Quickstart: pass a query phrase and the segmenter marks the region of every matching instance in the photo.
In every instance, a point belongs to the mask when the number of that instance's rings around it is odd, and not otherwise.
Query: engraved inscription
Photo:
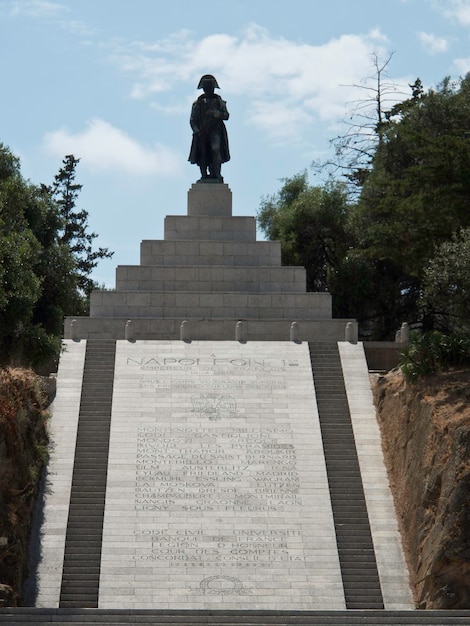
[[[183,426],[153,427],[141,425],[138,430],[135,493],[135,507],[137,511],[273,511],[297,509],[302,503],[299,493],[299,477],[296,464],[296,452],[291,440],[292,434],[289,426],[263,429],[236,428],[198,429]]]
[[[247,528],[241,528],[220,534],[199,530],[185,530],[175,531],[152,529],[134,531],[139,547],[135,552],[134,561],[165,561],[172,567],[192,567],[221,566],[233,568],[273,568],[275,563],[284,562],[301,566],[306,562],[302,550],[292,547],[301,537],[301,532],[295,529],[285,530],[275,530],[267,529],[260,531]]]
[[[281,373],[290,368],[298,367],[299,363],[294,359],[287,359],[271,360],[247,358],[224,358],[213,356],[204,358],[148,357],[128,357],[126,363],[128,367],[137,368],[144,372],[161,372],[166,374],[174,372],[175,376],[167,376],[160,378],[145,376],[141,377],[140,386],[144,389],[169,389],[180,390],[198,389],[202,382],[208,391],[216,392],[248,390],[260,390],[271,391],[275,389],[286,389],[284,380],[247,380],[246,375],[252,373],[268,373],[272,374]],[[188,373],[188,378],[180,378],[176,373]]]
[[[198,395],[192,396],[193,411],[206,416],[211,420],[218,420],[226,418],[232,418],[236,417],[236,400],[231,396],[227,396],[212,394],[200,394]]]
[[[149,523],[148,529],[140,525],[135,531],[134,562],[147,566],[192,569],[205,575],[196,586],[191,582],[191,593],[209,596],[241,596],[251,594],[241,574],[254,570],[274,570],[282,567],[307,568],[307,558],[304,553],[301,525],[297,523],[302,510],[297,454],[291,422],[281,417],[285,406],[285,400],[273,401],[273,393],[287,388],[286,370],[300,366],[298,361],[285,359],[229,358],[211,355],[193,358],[161,357],[128,358],[126,366],[139,370],[141,388],[149,399],[155,394],[155,406],[159,407],[159,399],[172,398],[172,404],[166,401],[163,415],[156,412],[152,422],[143,419],[137,426],[135,493],[135,507],[140,523]],[[161,524],[162,512],[189,520],[212,519],[204,525],[175,529]],[[251,515],[263,521],[263,528],[240,527],[227,529],[226,520]],[[282,521],[283,527],[269,527],[269,515]],[[222,523],[224,529],[218,529],[216,521]]]
[[[299,364],[296,359],[284,359],[276,360],[233,358],[218,358],[214,356],[206,359],[198,358],[151,357],[132,358],[128,357],[126,363],[129,366],[144,369],[167,371],[171,370],[178,371],[185,369],[191,370],[195,368],[204,367],[224,369],[228,371],[238,368],[243,368],[244,372],[248,369],[267,371],[271,371],[282,370],[287,367],[297,367]]]
[[[239,578],[228,576],[219,575],[204,578],[199,585],[204,594],[223,595],[245,595],[248,593]]]

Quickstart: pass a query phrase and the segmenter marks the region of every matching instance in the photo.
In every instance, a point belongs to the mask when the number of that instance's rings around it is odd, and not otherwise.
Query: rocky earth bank
[[[470,368],[437,374],[412,384],[406,383],[400,372],[395,371],[377,379],[373,385],[385,456],[410,573],[411,583],[417,607],[423,609],[470,609]]]
[[[21,590],[27,574],[28,546],[33,509],[39,486],[42,468],[47,458],[47,434],[46,430],[47,408],[51,401],[54,390],[54,380],[39,377],[29,369],[0,369],[0,607],[21,605]]]

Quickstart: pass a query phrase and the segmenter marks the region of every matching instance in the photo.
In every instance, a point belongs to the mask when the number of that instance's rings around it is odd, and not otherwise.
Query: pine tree
[[[80,160],[71,155],[67,155],[63,161],[63,165],[55,177],[52,189],[52,196],[58,203],[60,214],[63,220],[63,226],[61,242],[69,248],[75,260],[78,288],[88,297],[91,291],[96,285],[90,277],[91,272],[97,265],[100,259],[111,258],[114,253],[107,248],[99,248],[93,251],[93,243],[98,235],[93,232],[88,232],[88,211],[76,209],[76,201],[83,186],[75,182],[77,166]]]

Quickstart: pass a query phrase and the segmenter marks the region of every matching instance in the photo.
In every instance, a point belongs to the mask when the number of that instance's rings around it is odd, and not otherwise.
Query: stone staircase
[[[299,611],[188,611],[126,610],[72,609],[23,609],[4,609],[0,611],[0,624],[11,626],[24,626],[30,624],[42,625],[55,624],[63,626],[86,626],[92,624],[106,624],[114,626],[189,626],[196,625],[219,626],[356,626],[360,625],[381,626],[462,626],[470,624],[470,611],[384,611],[368,610],[346,611]]]
[[[115,341],[98,340],[87,343],[82,389],[69,511],[60,597],[60,607],[98,607],[98,600],[102,536],[105,499],[112,397],[114,374]]]
[[[337,344],[327,343],[309,343],[326,465],[343,583],[347,609],[383,609],[384,607],[362,482],[344,383],[342,369]]]
[[[348,404],[341,360],[337,344],[328,342],[310,343],[306,351],[310,358],[316,394],[316,400],[329,489],[345,604],[348,611],[267,611],[236,610],[221,612],[214,610],[168,611],[129,609],[116,610],[98,609],[99,603],[103,526],[111,416],[116,348],[116,341],[88,340],[86,345],[69,515],[65,540],[65,553],[59,604],[61,611],[47,613],[45,609],[15,613],[18,618],[30,620],[41,618],[60,623],[68,619],[85,623],[176,623],[222,623],[300,623],[324,624],[373,623],[428,623],[424,621],[395,621],[406,614],[399,611],[383,611],[384,605]],[[417,620],[422,613],[410,613],[405,619]],[[159,354],[152,346],[154,342],[149,342],[149,354]],[[367,621],[371,615],[379,616],[382,621]]]

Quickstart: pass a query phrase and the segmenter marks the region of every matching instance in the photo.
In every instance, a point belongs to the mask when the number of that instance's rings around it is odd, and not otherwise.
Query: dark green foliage
[[[466,132],[470,127],[470,78],[466,78],[457,85],[444,81],[436,91],[418,95],[395,107],[374,158],[372,170],[364,185],[356,214],[363,236],[362,245],[376,258],[391,259],[402,268],[403,275],[421,279],[424,268],[433,254],[435,246],[451,238],[457,229],[470,225],[468,205],[470,197],[470,142]]]
[[[435,314],[443,315],[443,308],[439,311],[430,306],[430,297],[425,302],[421,297],[425,289],[425,275],[438,247],[451,240],[457,231],[470,225],[470,139],[467,131],[470,127],[470,77],[455,83],[446,80],[436,89],[425,93],[415,85],[412,98],[394,107],[387,117],[389,122],[382,126],[382,139],[377,148],[371,170],[364,184],[359,201],[352,214],[357,228],[359,254],[386,268],[383,274],[384,283],[394,283],[401,319],[413,323],[420,322],[426,331],[440,326]],[[394,329],[400,325],[400,319],[394,318],[392,326],[383,325],[383,330],[376,338],[391,338]],[[390,300],[390,308],[394,307],[394,300]],[[378,294],[383,290],[378,284]]]
[[[258,215],[258,224],[269,239],[281,241],[282,260],[284,264],[305,266],[307,273],[307,290],[312,291],[330,291],[333,301],[333,313],[335,317],[355,317],[358,321],[362,338],[382,339],[398,329],[416,300],[416,291],[409,289],[404,295],[400,279],[400,270],[392,261],[375,259],[359,247],[361,237],[354,219],[354,206],[349,204],[345,186],[340,183],[331,183],[322,187],[309,186],[306,172],[284,180],[280,191],[262,202]]]
[[[34,185],[21,177],[19,160],[4,146],[0,143],[0,365],[11,363],[35,365],[58,357],[64,316],[85,313],[87,306],[87,298],[93,285],[89,275],[100,258],[112,256],[106,249],[92,250],[92,243],[97,234],[87,232],[87,212],[75,210],[75,202],[81,186],[74,183],[75,171],[78,160],[68,155],[52,187]]]
[[[427,314],[433,318],[436,327],[445,332],[454,332],[470,336],[470,228],[463,229],[450,241],[445,242],[438,246],[424,273],[423,292],[421,303]]]
[[[113,257],[113,253],[106,248],[99,248],[93,251],[93,243],[98,235],[93,232],[88,232],[88,211],[76,209],[76,202],[82,186],[75,182],[76,170],[79,160],[72,155],[67,155],[63,162],[63,166],[56,175],[52,190],[52,196],[57,201],[63,224],[60,233],[60,242],[70,250],[76,264],[76,273],[79,291],[88,296],[90,292],[96,285],[90,277],[91,272],[97,265],[100,259]]]
[[[401,354],[400,367],[406,379],[411,383],[421,377],[429,375],[441,370],[470,365],[470,336],[452,335],[446,335],[437,331],[426,333],[413,333],[409,343]]]
[[[416,289],[411,289],[409,285],[402,285],[400,269],[391,260],[378,260],[370,257],[357,247],[350,250],[339,267],[337,273],[330,279],[330,290],[333,296],[334,312],[337,317],[355,317],[359,324],[359,330],[361,339],[382,340],[392,340],[397,329],[401,326],[402,322],[410,318],[410,311],[414,310],[417,295]]]
[[[19,161],[8,149],[0,144],[0,363],[4,364],[14,357],[21,358],[24,346],[32,335],[41,333],[41,329],[36,327],[33,321],[33,310],[41,292],[41,278],[35,270],[41,253],[41,246],[34,231],[42,221],[45,209],[39,189],[22,179],[19,170]]]
[[[419,78],[411,87],[411,97],[376,116],[375,137],[373,142],[369,118],[364,128],[368,156],[360,168],[354,157],[349,160],[350,170],[342,172],[348,181],[353,178],[356,186],[349,203],[343,185],[330,183],[322,187],[309,187],[305,173],[286,180],[279,194],[263,201],[259,214],[259,224],[269,239],[280,239],[284,263],[306,266],[309,290],[328,290],[332,293],[334,315],[340,317],[354,317],[358,320],[361,338],[392,340],[403,321],[420,326],[425,331],[437,330],[470,334],[470,246],[468,232],[470,228],[470,75],[454,83],[447,78],[435,89],[424,92]],[[347,135],[346,150],[351,150],[351,136]],[[379,79],[376,95],[381,95]]]
[[[284,180],[284,184],[278,194],[263,200],[258,215],[258,223],[268,238],[281,241],[282,260],[284,264],[305,266],[307,270],[307,290],[312,291],[325,291],[329,289],[330,276],[336,272],[348,247],[349,236],[347,230],[348,203],[344,185],[337,183],[319,187],[309,186],[306,172]]]
[[[63,166],[55,177],[54,184],[50,187],[42,186],[43,193],[53,201],[57,220],[50,228],[41,232],[43,251],[38,270],[42,277],[42,286],[41,295],[35,307],[34,319],[51,334],[58,335],[62,330],[63,317],[67,315],[87,315],[89,295],[95,284],[89,276],[101,258],[109,258],[114,253],[102,248],[93,251],[93,243],[97,235],[88,231],[88,212],[76,209],[76,202],[82,186],[75,182],[76,168],[80,160],[69,154],[63,161]]]

